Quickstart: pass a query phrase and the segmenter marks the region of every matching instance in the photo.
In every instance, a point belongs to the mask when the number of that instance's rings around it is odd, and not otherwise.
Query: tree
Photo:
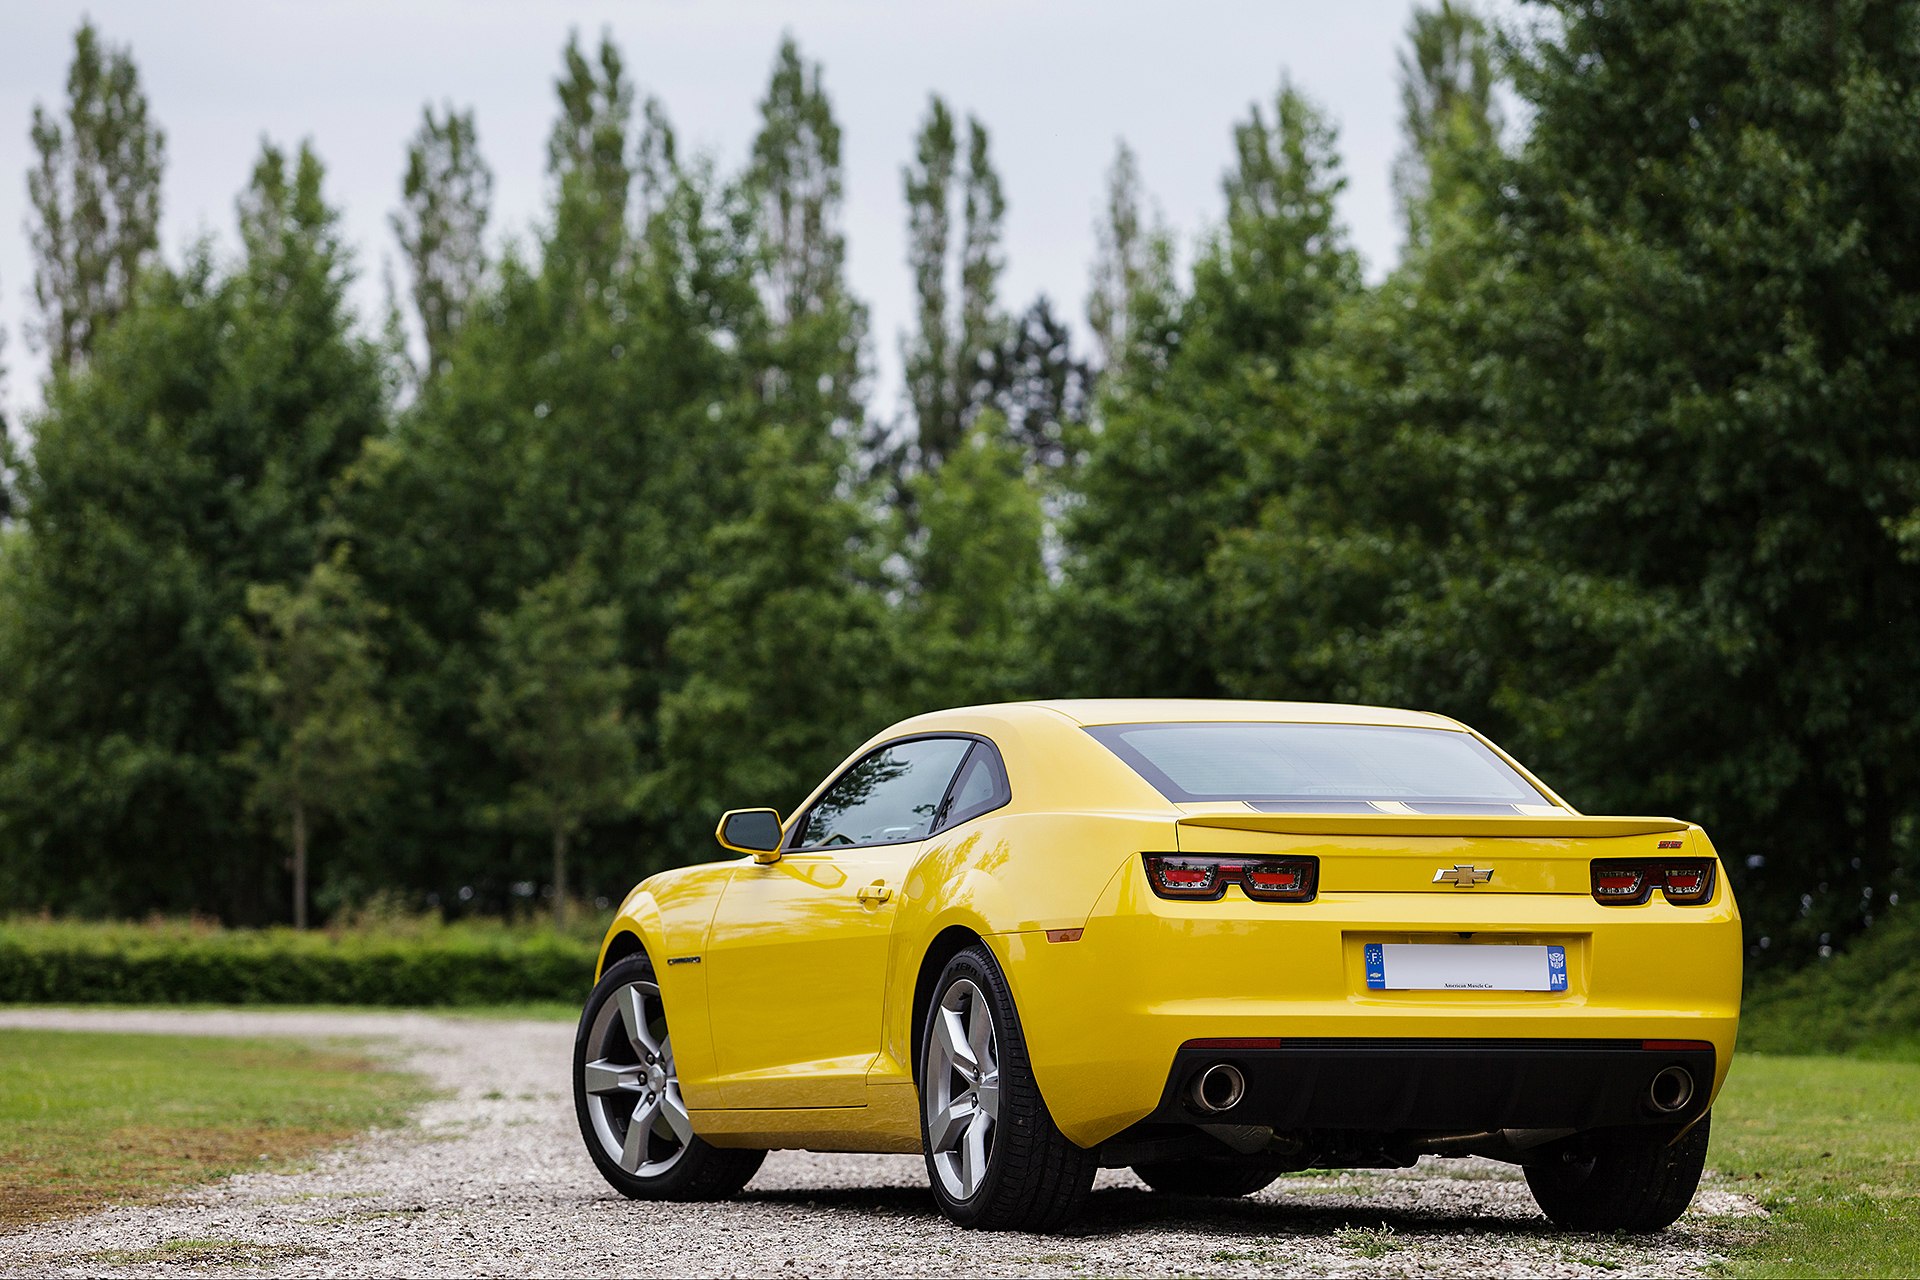
[[[10,571],[12,717],[0,717],[0,852],[26,900],[97,911],[218,910],[233,920],[262,920],[286,895],[267,874],[269,842],[244,819],[246,779],[229,761],[259,728],[233,685],[248,663],[231,620],[245,612],[247,583],[293,583],[314,566],[337,481],[385,419],[379,355],[353,331],[343,298],[347,274],[317,161],[307,152],[295,163],[268,147],[244,201],[246,258],[225,275],[202,248],[177,273],[155,268],[143,280],[139,302],[102,334],[86,366],[52,382],[21,485],[25,537]]]
[[[493,175],[479,151],[473,112],[457,112],[449,105],[439,117],[430,105],[423,109],[421,123],[409,145],[403,185],[403,209],[391,216],[391,224],[405,254],[411,273],[411,295],[428,353],[427,376],[435,375],[447,359],[451,337],[461,324],[479,288],[487,264],[484,233],[490,210]]]
[[[381,653],[368,632],[379,611],[366,601],[343,547],[314,567],[298,587],[255,583],[246,590],[247,625],[242,627],[242,644],[250,665],[233,681],[237,692],[253,699],[263,713],[260,730],[233,755],[233,762],[251,778],[247,801],[254,808],[282,820],[291,853],[293,923],[298,930],[308,927],[309,824],[324,816],[339,818],[363,812],[409,754],[407,731],[382,694]]]
[[[1056,470],[1070,461],[1083,444],[1080,437],[1089,417],[1094,370],[1073,352],[1070,329],[1053,313],[1050,301],[1043,295],[1010,328],[999,348],[989,354],[985,375],[987,403],[998,412],[998,427],[1005,430],[1030,465],[1044,471]]]
[[[1218,696],[1221,650],[1212,622],[1207,566],[1222,536],[1250,522],[1265,495],[1280,484],[1297,444],[1304,409],[1298,379],[1302,359],[1324,340],[1340,307],[1359,287],[1358,264],[1337,219],[1334,200],[1343,185],[1332,129],[1313,104],[1283,83],[1270,121],[1258,106],[1235,128],[1236,166],[1226,175],[1227,219],[1195,266],[1191,294],[1173,310],[1144,297],[1135,315],[1160,315],[1152,357],[1131,360],[1102,393],[1097,431],[1074,478],[1076,500],[1063,522],[1067,556],[1047,633],[1055,637],[1052,658],[1055,687],[1087,694]]]
[[[879,535],[868,507],[842,493],[847,467],[822,453],[818,440],[773,423],[757,439],[746,470],[747,496],[731,517],[706,535],[704,565],[680,595],[668,648],[678,676],[660,706],[660,766],[648,785],[651,806],[669,815],[682,849],[704,848],[715,819],[723,809],[760,804],[784,807],[796,803],[877,725],[901,714],[902,663],[884,594]]]
[[[1004,263],[998,250],[1005,204],[997,175],[991,166],[988,133],[978,120],[969,117],[966,166],[961,173],[954,117],[944,102],[935,95],[916,142],[916,162],[903,171],[910,230],[908,255],[918,302],[917,330],[902,345],[919,462],[930,469],[957,443],[986,395],[991,354],[1003,340],[1005,323],[994,296]],[[956,175],[962,215],[961,240],[956,259],[951,248]],[[949,279],[959,281],[958,303],[950,302]]]
[[[903,614],[913,672],[911,705],[927,709],[1036,696],[1039,604],[1047,584],[1042,556],[1043,516],[1040,490],[1028,476],[1029,455],[995,410],[981,412],[959,447],[950,452],[939,469],[913,477],[912,484],[922,532],[912,549],[912,591]]]
[[[131,304],[139,275],[156,253],[165,135],[148,117],[148,105],[129,51],[104,44],[91,21],[83,21],[75,36],[74,58],[69,68],[64,121],[35,104],[31,136],[38,162],[28,175],[30,205],[29,234],[35,265],[33,291],[41,321],[30,332],[49,353],[55,372],[68,370],[91,354],[105,328]]]
[[[563,53],[564,70],[554,84],[562,108],[548,142],[548,171],[557,186],[552,246],[564,253],[563,268],[596,291],[606,284],[630,236],[627,217],[634,178],[635,153],[629,149],[636,95],[619,50],[609,35],[602,35],[596,63],[581,49],[577,32],[571,34]]]
[[[533,827],[550,838],[554,921],[563,926],[568,903],[568,850],[588,820],[621,816],[632,807],[638,776],[635,744],[624,708],[633,678],[618,656],[621,625],[618,605],[596,603],[602,589],[584,560],[523,593],[511,614],[488,614],[484,624],[492,643],[492,667],[477,696],[477,730],[517,767],[518,777],[504,802],[491,808],[489,818],[510,827]]]
[[[852,431],[862,415],[859,396],[866,310],[849,292],[845,279],[845,237],[842,229],[843,187],[840,129],[826,94],[819,64],[806,64],[791,36],[782,40],[768,89],[760,105],[761,119],[744,185],[754,210],[762,296],[771,326],[765,398],[780,403],[784,412],[817,420],[822,431]]]
[[[1096,221],[1096,251],[1086,308],[1089,325],[1095,336],[1099,370],[1119,372],[1135,352],[1153,342],[1165,329],[1164,317],[1175,291],[1172,276],[1172,240],[1156,212],[1150,222],[1143,208],[1137,162],[1131,147],[1120,140],[1107,177],[1107,196],[1102,218]]]
[[[1404,149],[1394,164],[1393,186],[1413,242],[1425,236],[1425,207],[1432,194],[1435,160],[1442,152],[1493,145],[1500,131],[1501,115],[1496,99],[1495,38],[1483,19],[1466,5],[1442,0],[1434,7],[1417,9],[1408,21],[1407,46],[1398,56]]]

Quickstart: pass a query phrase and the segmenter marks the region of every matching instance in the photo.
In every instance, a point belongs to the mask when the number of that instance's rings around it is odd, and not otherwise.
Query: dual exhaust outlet
[[[1246,1085],[1243,1073],[1231,1063],[1217,1062],[1206,1067],[1193,1076],[1187,1091],[1188,1100],[1195,1109],[1206,1114],[1216,1114],[1230,1110],[1245,1097]],[[1656,1113],[1668,1115],[1683,1111],[1694,1098],[1696,1086],[1692,1073],[1683,1066],[1669,1065],[1652,1076],[1645,1095],[1647,1106]]]

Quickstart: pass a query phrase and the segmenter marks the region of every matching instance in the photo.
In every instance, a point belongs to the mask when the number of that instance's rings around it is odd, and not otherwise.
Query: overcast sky
[[[31,106],[62,104],[73,29],[87,12],[114,44],[129,44],[168,145],[161,243],[169,258],[206,231],[234,245],[233,204],[264,135],[289,145],[310,137],[328,168],[328,197],[342,209],[361,275],[355,297],[363,315],[374,315],[383,260],[397,256],[386,218],[396,203],[406,141],[428,99],[475,107],[482,148],[496,175],[494,237],[525,232],[545,208],[544,141],[554,115],[552,84],[568,29],[611,30],[640,86],[664,100],[685,149],[705,150],[730,170],[743,161],[780,33],[790,29],[809,58],[819,60],[844,134],[850,282],[871,305],[881,413],[898,407],[898,332],[911,313],[900,172],[932,91],[986,123],[1007,196],[1005,302],[1016,309],[1042,291],[1081,326],[1096,214],[1117,137],[1136,149],[1146,186],[1187,248],[1218,220],[1232,125],[1289,75],[1337,121],[1350,182],[1341,207],[1372,279],[1393,263],[1400,239],[1388,181],[1398,141],[1395,65],[1410,1],[1166,0],[890,0],[631,0],[627,3],[510,3],[506,0],[89,0],[10,0],[0,15],[0,314],[13,408],[36,402],[42,361],[23,340],[31,270],[24,228]]]

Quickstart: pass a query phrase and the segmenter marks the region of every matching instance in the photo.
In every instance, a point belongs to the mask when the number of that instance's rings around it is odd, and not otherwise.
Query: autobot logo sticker
[[[1565,951],[1563,946],[1547,946],[1548,977],[1548,990],[1554,992],[1567,991],[1567,975]]]
[[[1451,884],[1457,887],[1470,887],[1489,882],[1493,875],[1493,868],[1482,869],[1472,865],[1457,864],[1450,868],[1442,868],[1435,872],[1432,883],[1437,884]]]

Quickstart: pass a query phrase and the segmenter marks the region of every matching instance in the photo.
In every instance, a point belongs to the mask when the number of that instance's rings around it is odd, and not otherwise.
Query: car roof
[[[1463,726],[1450,718],[1432,713],[1373,706],[1331,703],[1241,700],[1165,699],[1064,699],[1038,701],[1027,705],[1049,709],[1084,725],[1155,723],[1258,722],[1365,725],[1463,730]]]

